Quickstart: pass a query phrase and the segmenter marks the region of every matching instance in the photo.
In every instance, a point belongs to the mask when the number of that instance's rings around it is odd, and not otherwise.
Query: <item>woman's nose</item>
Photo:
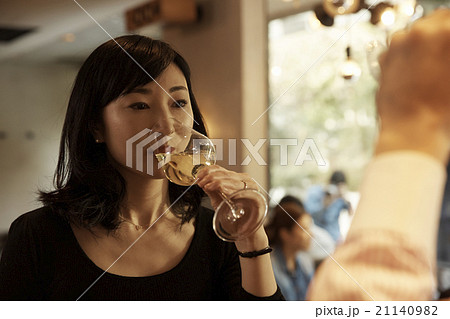
[[[173,118],[163,117],[161,118],[160,118],[158,122],[153,126],[152,130],[162,133],[164,135],[168,136],[174,133],[175,129],[175,125],[174,120]]]

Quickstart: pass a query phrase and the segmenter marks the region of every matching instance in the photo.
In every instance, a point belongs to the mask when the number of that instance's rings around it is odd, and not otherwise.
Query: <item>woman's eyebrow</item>
[[[184,86],[175,86],[169,89],[169,93],[172,93],[176,91],[183,90],[187,91],[187,88]]]
[[[134,88],[133,88],[124,92],[124,93],[120,95],[123,96],[134,93],[143,94],[148,94],[152,92],[152,90],[147,88],[141,87],[136,87]],[[180,86],[175,86],[169,89],[168,93],[171,93],[182,90],[188,91],[186,87],[182,85],[178,85]]]
[[[123,96],[134,93],[144,94],[148,94],[152,92],[151,90],[143,87],[136,87],[131,89],[130,89],[122,93],[121,96]]]

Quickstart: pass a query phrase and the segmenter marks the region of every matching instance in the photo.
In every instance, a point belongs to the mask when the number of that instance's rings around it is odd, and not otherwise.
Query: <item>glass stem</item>
[[[227,217],[233,222],[234,222],[240,218],[243,214],[243,210],[241,209],[240,208],[238,213],[238,209],[235,205],[224,193],[220,192],[219,191],[220,196],[225,203],[227,204],[230,209],[230,213]],[[193,177],[196,178],[197,173],[205,166],[203,163],[202,165],[198,165],[193,168],[192,172],[191,172]]]
[[[237,209],[238,210],[234,203],[224,194],[221,192],[219,193],[224,202],[229,206],[231,214],[228,216],[231,221],[234,222],[241,217],[241,212],[237,213]]]

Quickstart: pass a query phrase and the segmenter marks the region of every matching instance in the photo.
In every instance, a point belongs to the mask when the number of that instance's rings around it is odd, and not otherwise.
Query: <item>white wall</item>
[[[252,159],[249,165],[241,166],[242,161],[249,154],[240,139],[245,138],[250,139],[252,144],[256,144],[259,138],[267,138],[267,116],[263,116],[253,127],[252,123],[267,109],[267,24],[265,1],[257,0],[203,0],[204,18],[198,25],[181,28],[175,27],[165,30],[163,39],[172,44],[186,59],[191,66],[193,87],[201,110],[206,119],[211,138],[224,139],[224,160],[218,163],[229,169],[248,173],[252,176],[266,189],[268,184],[268,166],[261,166]],[[236,165],[229,164],[228,139],[237,139]],[[258,152],[267,160],[267,144]]]
[[[0,166],[0,233],[7,231],[12,221],[21,214],[41,206],[36,200],[36,193],[39,188],[49,189],[52,184],[52,178],[56,164],[61,130],[70,91],[76,72],[77,68],[71,65],[40,65],[10,64],[2,63],[0,69],[0,137]],[[31,133],[34,137],[26,137]]]

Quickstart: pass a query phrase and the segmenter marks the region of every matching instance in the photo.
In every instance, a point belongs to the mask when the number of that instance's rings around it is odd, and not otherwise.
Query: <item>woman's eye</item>
[[[130,104],[130,108],[138,110],[148,109],[149,108],[148,104],[141,102],[137,103],[135,103],[131,105]]]
[[[175,104],[176,107],[184,107],[188,104],[187,100],[183,99],[179,100],[177,100]]]

